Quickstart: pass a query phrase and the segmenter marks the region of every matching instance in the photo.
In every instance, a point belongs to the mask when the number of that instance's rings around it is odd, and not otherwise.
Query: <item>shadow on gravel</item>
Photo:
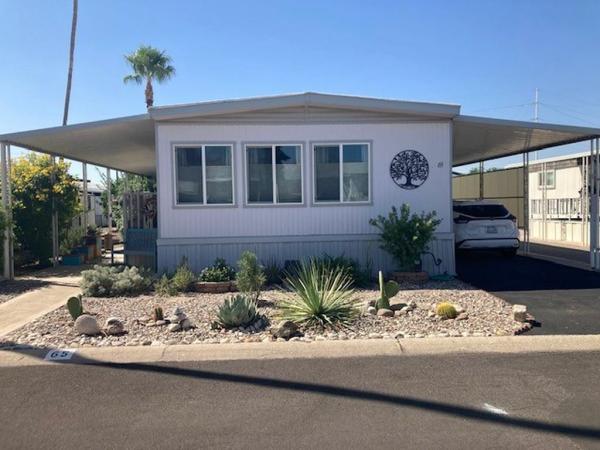
[[[545,422],[531,419],[517,418],[496,414],[470,407],[411,397],[317,383],[301,382],[273,378],[217,372],[144,363],[117,363],[105,362],[78,356],[72,362],[59,364],[89,364],[117,370],[136,371],[228,383],[244,384],[279,390],[295,391],[370,402],[376,402],[400,407],[424,410],[482,422],[543,432],[592,439],[600,441],[600,428],[585,427],[551,422]],[[36,348],[34,354],[31,350],[17,349],[12,351],[38,356],[41,360],[50,349],[42,348]]]

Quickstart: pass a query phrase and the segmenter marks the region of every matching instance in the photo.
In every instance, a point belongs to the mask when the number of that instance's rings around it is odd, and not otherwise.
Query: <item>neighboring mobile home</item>
[[[371,260],[374,269],[393,269],[393,261],[379,248],[378,235],[368,219],[390,212],[391,207],[407,203],[415,213],[435,211],[441,221],[428,253],[422,256],[423,267],[429,272],[455,274],[451,176],[453,166],[562,143],[595,138],[600,130],[462,116],[458,105],[440,104],[309,93],[150,108],[147,115],[0,136],[0,142],[43,151],[128,172],[156,176],[158,221],[156,242],[157,270],[171,270],[185,257],[196,271],[222,257],[233,264],[244,249],[254,250],[262,261],[276,260],[280,263],[324,254],[349,256],[364,264]]]

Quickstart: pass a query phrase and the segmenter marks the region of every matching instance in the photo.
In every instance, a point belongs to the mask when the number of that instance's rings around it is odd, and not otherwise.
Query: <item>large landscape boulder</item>
[[[104,332],[108,335],[119,335],[124,333],[125,329],[124,324],[122,320],[116,317],[111,317],[106,320],[104,327]]]
[[[85,335],[94,336],[100,334],[101,330],[99,326],[95,317],[88,314],[83,314],[77,318],[74,324],[74,328],[77,334],[81,335],[81,334]]]

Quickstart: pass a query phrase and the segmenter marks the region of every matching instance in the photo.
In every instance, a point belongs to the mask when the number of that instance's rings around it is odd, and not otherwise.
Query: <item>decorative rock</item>
[[[125,328],[122,320],[116,317],[111,317],[106,320],[104,327],[104,332],[109,335],[120,335],[125,332]]]
[[[401,317],[407,315],[408,311],[404,309],[400,310],[396,310],[394,313],[394,316],[397,317]]]
[[[466,312],[462,312],[454,319],[457,320],[465,320],[469,318],[469,316]]]
[[[180,326],[182,330],[187,330],[193,328],[193,325],[191,321],[187,318],[186,318],[180,322],[179,325]]]
[[[398,311],[403,309],[406,308],[407,304],[403,303],[396,303],[390,305],[390,309],[393,311]]]
[[[280,322],[277,326],[271,328],[271,333],[274,337],[279,338],[286,339],[286,340],[291,338],[298,334],[298,326],[293,321],[285,320]]]
[[[181,331],[182,328],[180,324],[178,323],[172,323],[168,325],[167,329],[171,332],[176,332]]]
[[[371,339],[381,339],[384,337],[381,334],[377,333],[369,333],[368,338]]]
[[[465,312],[465,308],[459,305],[453,305],[458,315]]]
[[[382,308],[377,311],[377,316],[384,317],[394,317],[394,311],[387,309]]]
[[[155,325],[158,326],[162,326],[167,324],[167,321],[165,320],[159,320],[155,322]]]
[[[527,318],[527,308],[525,305],[515,304],[512,308],[513,316],[513,320],[521,322],[525,322]]]
[[[96,318],[88,314],[83,314],[77,318],[74,324],[74,328],[77,334],[81,335],[82,334],[91,336],[100,334],[101,332],[100,328],[97,322]]]
[[[377,315],[377,310],[374,306],[370,306],[367,308],[367,312],[372,315]]]

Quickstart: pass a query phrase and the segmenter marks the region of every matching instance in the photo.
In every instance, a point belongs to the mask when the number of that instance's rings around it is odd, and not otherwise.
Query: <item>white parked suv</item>
[[[519,248],[519,234],[516,219],[501,203],[490,201],[455,201],[453,205],[455,242],[456,250],[499,250],[508,256],[514,256]]]

